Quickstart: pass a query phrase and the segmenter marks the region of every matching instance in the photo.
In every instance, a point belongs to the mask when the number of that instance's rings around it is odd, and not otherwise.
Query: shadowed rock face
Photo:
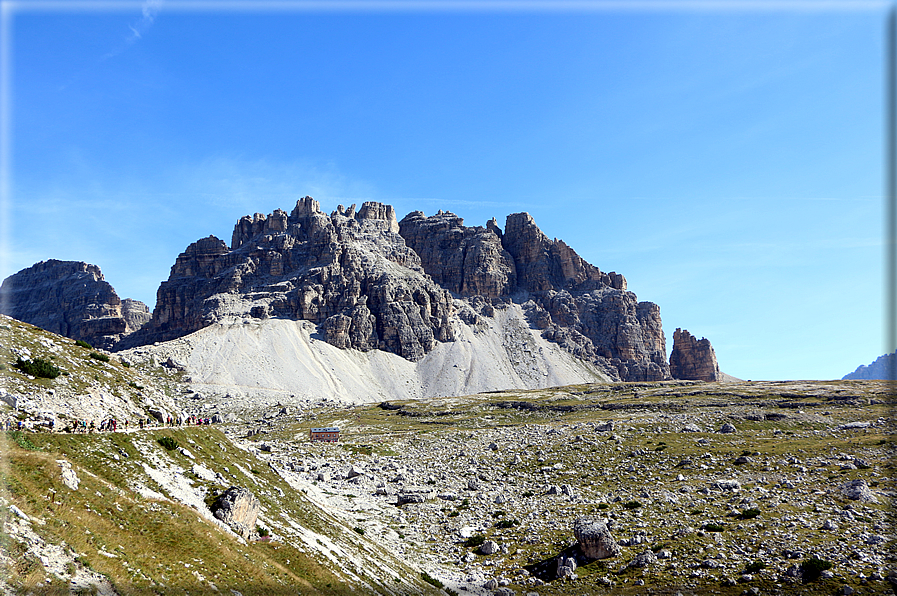
[[[418,211],[407,215],[400,223],[400,232],[408,245],[419,254],[425,271],[439,284],[456,294],[468,298],[509,299],[524,300],[530,322],[542,331],[544,337],[561,345],[580,358],[593,362],[613,378],[629,381],[650,381],[670,378],[659,307],[651,302],[638,302],[634,293],[626,291],[626,279],[618,273],[605,273],[587,262],[562,241],[548,239],[527,212],[508,215],[503,233],[492,219],[485,227],[465,227],[460,217],[443,211],[429,217]]]
[[[714,351],[709,341],[705,338],[698,340],[686,330],[677,328],[674,333],[674,345],[670,357],[670,372],[674,379],[689,380],[718,381],[722,379]]]
[[[502,246],[501,233],[493,219],[487,227],[467,227],[463,225],[463,219],[449,212],[441,212],[427,218],[420,210],[407,215],[399,224],[400,232],[407,245],[419,255],[423,267],[436,283],[453,293],[463,296],[483,296],[487,298],[495,298],[508,295],[516,289],[517,279],[514,259]]]
[[[318,203],[309,196],[299,200],[290,215],[279,209],[267,217],[261,214],[243,217],[234,228],[231,248],[213,235],[190,245],[177,259],[168,280],[160,285],[152,319],[142,331],[116,347],[123,348],[177,338],[229,317],[282,317],[316,322],[325,340],[340,348],[387,350],[417,362],[440,341],[451,341],[454,337],[448,320],[452,312],[452,296],[424,274],[418,255],[404,244],[392,206],[365,202],[360,210],[339,208],[329,216],[320,211]]]
[[[99,267],[84,262],[49,260],[38,263],[7,278],[0,287],[0,312],[14,318],[69,338],[85,341],[96,347],[108,349],[124,336],[132,332],[149,319],[148,309],[142,302],[127,299],[123,302],[110,284],[106,282]]]
[[[879,357],[872,363],[868,366],[864,365],[859,366],[854,372],[841,378],[845,380],[856,379],[868,379],[897,380],[897,351],[890,354],[886,354]]]

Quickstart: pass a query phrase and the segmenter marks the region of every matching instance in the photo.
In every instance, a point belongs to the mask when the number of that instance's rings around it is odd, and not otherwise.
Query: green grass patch
[[[6,431],[7,437],[16,443],[20,447],[27,450],[36,450],[38,449],[29,439],[24,432],[17,430]]]

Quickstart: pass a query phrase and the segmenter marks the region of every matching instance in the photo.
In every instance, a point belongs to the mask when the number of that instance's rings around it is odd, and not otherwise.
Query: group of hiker
[[[71,421],[70,425],[65,427],[65,432],[76,433],[92,433],[96,431],[118,431],[119,420],[114,418],[109,418],[101,421],[98,428],[94,420],[88,421],[82,419]],[[129,425],[129,421],[125,420],[122,428],[127,429]]]
[[[127,431],[131,425],[129,420],[120,421],[116,418],[109,418],[101,421],[98,427],[95,421],[81,419],[69,421],[63,430],[68,433],[88,433],[108,431],[113,432],[118,431],[121,424],[123,430]],[[210,425],[217,421],[213,418],[201,417],[195,415],[175,417],[168,415],[163,423],[167,426],[175,426]],[[13,430],[32,430],[24,421],[7,418],[3,424],[6,431]],[[142,429],[158,424],[156,418],[139,418],[135,425]],[[53,432],[57,426],[54,418],[50,418],[42,424]]]
[[[175,417],[168,415],[165,422],[166,426],[188,426],[195,425],[199,426],[212,424],[214,420],[210,418],[205,418],[192,415],[185,417],[181,416]]]

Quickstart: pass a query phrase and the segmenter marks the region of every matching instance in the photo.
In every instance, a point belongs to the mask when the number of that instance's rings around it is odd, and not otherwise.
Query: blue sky
[[[400,218],[412,210],[456,212],[470,225],[528,210],[547,236],[562,239],[601,270],[622,272],[639,298],[659,303],[669,345],[676,326],[711,340],[723,371],[745,379],[837,379],[888,350],[883,338],[884,24],[887,2],[845,5],[797,4],[733,4],[645,3],[633,10],[586,2],[555,10],[547,4],[418,3],[411,8],[359,3],[340,11],[321,4],[279,4],[265,13],[249,3],[195,5],[174,1],[68,6],[25,2],[5,4],[7,164],[0,278],[47,258],[97,263],[119,294],[154,305],[156,289],[186,245],[209,234],[228,240],[241,215],[291,208],[299,196],[313,195],[326,211],[371,199],[394,205]]]

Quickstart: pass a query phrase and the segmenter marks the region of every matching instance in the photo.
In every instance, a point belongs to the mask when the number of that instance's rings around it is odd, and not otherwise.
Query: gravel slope
[[[275,319],[260,321],[252,319],[230,321],[209,327],[179,339],[123,352],[122,356],[137,361],[152,359],[161,363],[170,358],[189,373],[192,388],[206,396],[224,398],[221,407],[230,411],[273,404],[305,405],[323,402],[364,403],[387,400],[462,395],[505,389],[529,389],[608,380],[601,372],[547,341],[527,324],[520,306],[512,304],[495,312],[495,316],[472,326],[455,321],[457,341],[441,344],[418,363],[413,363],[393,354],[381,351],[364,352],[338,349],[323,341],[310,322]]]

